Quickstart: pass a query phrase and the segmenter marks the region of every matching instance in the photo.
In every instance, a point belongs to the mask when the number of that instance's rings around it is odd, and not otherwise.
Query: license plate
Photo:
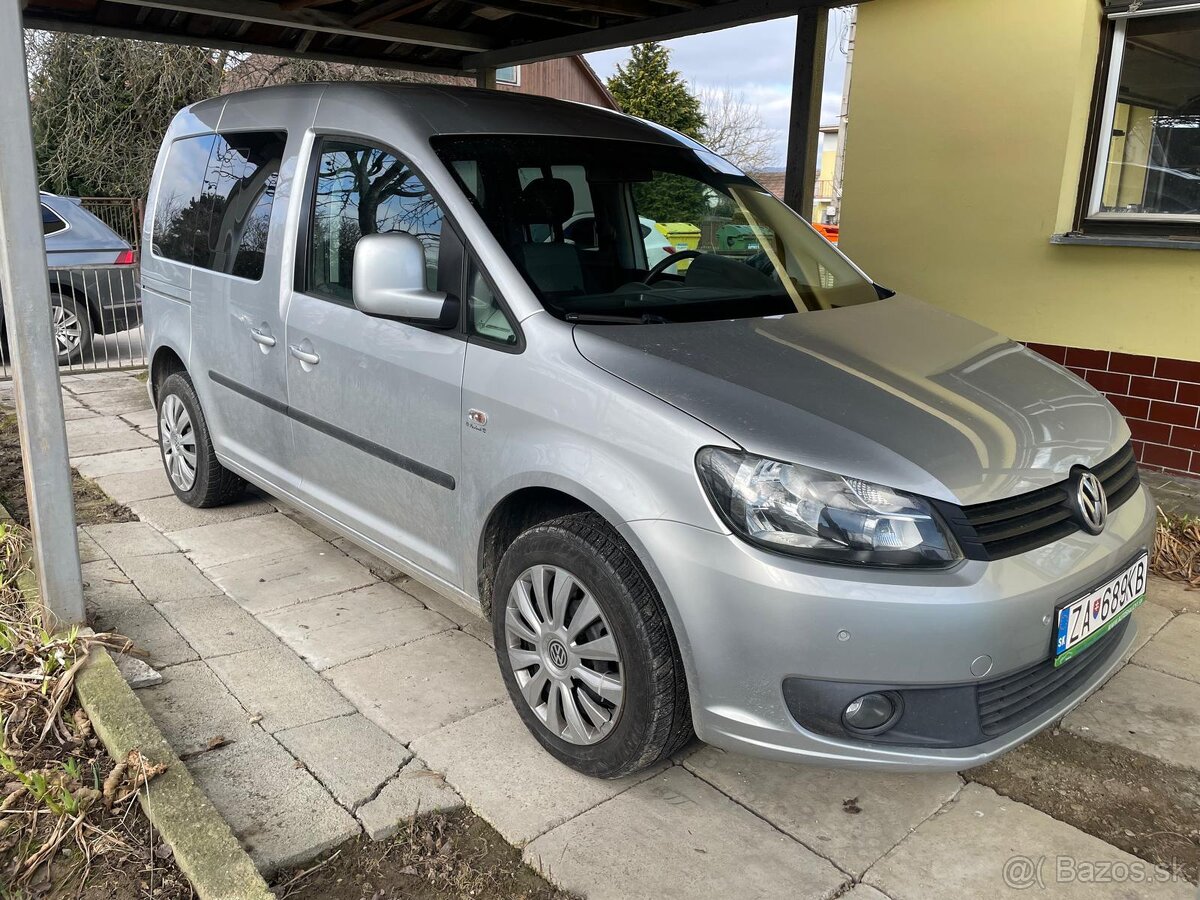
[[[1144,552],[1134,563],[1088,594],[1066,604],[1058,609],[1054,666],[1058,667],[1101,638],[1144,601],[1147,581],[1148,557]]]

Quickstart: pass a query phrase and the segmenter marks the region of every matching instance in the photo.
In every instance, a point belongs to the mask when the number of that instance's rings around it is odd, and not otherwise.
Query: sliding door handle
[[[304,349],[299,345],[293,344],[289,346],[289,353],[303,363],[311,366],[315,366],[320,362],[320,358],[319,354]]]
[[[277,342],[275,338],[262,330],[257,328],[251,328],[250,333],[253,340],[264,347],[271,348],[275,346]]]

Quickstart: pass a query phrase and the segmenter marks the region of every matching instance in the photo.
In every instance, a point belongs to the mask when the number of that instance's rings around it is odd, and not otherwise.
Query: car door
[[[428,288],[459,292],[461,252],[453,262],[441,249],[443,210],[413,167],[396,152],[354,138],[318,137],[309,169],[305,220],[300,228],[296,287],[289,304],[286,326],[289,404],[304,500],[358,534],[459,587],[457,493],[461,446],[460,402],[465,346],[462,334],[367,315],[353,306],[352,281],[355,242],[364,234],[402,230],[418,236],[426,250]]]

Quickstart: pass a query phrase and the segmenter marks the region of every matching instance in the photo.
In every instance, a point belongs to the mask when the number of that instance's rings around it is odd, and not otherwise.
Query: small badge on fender
[[[488,421],[488,417],[486,413],[477,409],[470,409],[467,414],[467,422],[468,426],[475,430],[486,433],[486,426]]]

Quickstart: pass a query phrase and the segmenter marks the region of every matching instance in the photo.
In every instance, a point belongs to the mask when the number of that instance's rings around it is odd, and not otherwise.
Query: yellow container
[[[701,237],[701,231],[697,226],[687,223],[656,223],[657,228],[679,252],[685,249],[696,250]]]

